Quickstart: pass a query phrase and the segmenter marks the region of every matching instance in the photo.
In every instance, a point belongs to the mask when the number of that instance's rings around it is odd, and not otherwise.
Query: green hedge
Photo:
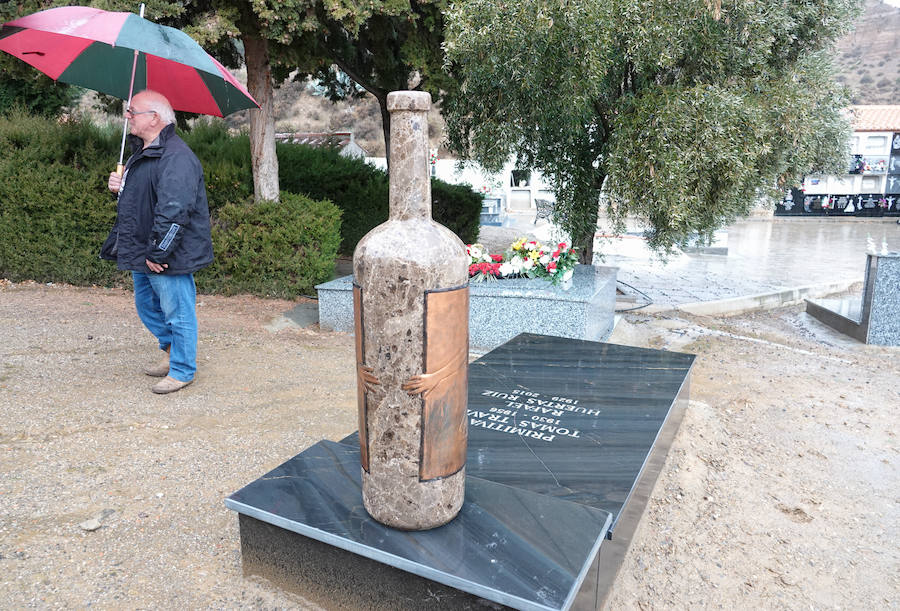
[[[331,200],[342,210],[341,243],[338,251],[350,256],[358,242],[369,230],[388,219],[389,201],[389,188],[387,174],[361,160],[343,157],[334,149],[291,144],[277,144],[279,166],[280,188],[284,191],[303,194],[315,199]],[[184,137],[204,164],[211,209],[215,209],[229,202],[241,201],[253,192],[249,140],[246,136],[230,137],[221,123],[201,124]],[[432,178],[432,215],[435,220],[451,229],[467,244],[477,241],[482,198],[469,187],[453,185]]]
[[[200,123],[184,137],[203,163],[214,228],[215,266],[196,274],[201,291],[231,294],[241,292],[286,297],[311,292],[314,285],[331,277],[335,251],[350,255],[364,234],[388,218],[388,181],[385,173],[359,160],[342,157],[335,150],[285,144],[277,147],[285,206],[249,206],[253,191],[248,137],[229,135],[222,123]],[[115,201],[106,189],[107,176],[117,160],[121,133],[116,125],[105,129],[82,123],[59,123],[18,113],[0,119],[0,276],[15,281],[28,279],[84,285],[128,285],[127,275],[96,256],[115,218]],[[455,186],[432,179],[433,218],[455,232],[466,244],[477,241],[481,197],[466,186]],[[339,247],[334,233],[340,225]],[[330,200],[334,205],[312,200]]]
[[[317,148],[293,144],[279,144],[277,148],[279,167],[280,185],[282,189],[307,195],[316,199],[328,199],[340,207],[343,211],[340,252],[351,256],[358,241],[370,230],[388,219],[388,206],[389,188],[387,174],[361,160],[343,157],[333,148]]]
[[[216,250],[215,262],[196,277],[199,291],[229,294],[247,293],[273,297],[291,298],[301,294],[314,292],[314,284],[329,279],[334,271],[334,263],[340,238],[340,210],[331,202],[313,200],[301,195],[282,192],[279,203],[264,202],[239,205],[227,204],[217,211],[213,227],[213,238]]]
[[[63,124],[18,114],[0,122],[0,276],[14,281],[31,280],[82,285],[129,286],[128,274],[118,271],[113,263],[98,259],[99,250],[115,219],[115,201],[106,188],[108,174],[117,160],[121,132],[78,123]],[[248,292],[262,296],[292,297],[312,291],[315,284],[331,278],[339,236],[339,210],[332,204],[285,193],[283,205],[249,205],[252,182],[248,188],[243,177],[241,160],[227,159],[227,136],[200,152],[217,190],[215,198],[217,209],[213,212],[215,264],[195,275],[200,291],[230,294]]]
[[[115,201],[106,188],[107,177],[117,158],[116,136],[113,132],[78,123],[57,124],[43,119],[18,114],[8,119],[0,119],[0,261],[0,276],[15,281],[31,279],[43,282],[61,282],[79,285],[112,285],[122,283],[125,277],[115,266],[98,258],[99,250],[115,219]]]
[[[181,133],[182,137],[199,158],[203,166],[210,210],[214,214],[219,209],[228,204],[242,204],[252,199],[253,193],[252,172],[249,151],[249,140],[247,136],[230,136],[223,124],[200,121],[187,133]]]
[[[452,229],[467,245],[478,241],[480,218],[483,196],[474,192],[469,185],[454,185],[433,178],[431,182],[432,196],[432,215],[436,221]]]

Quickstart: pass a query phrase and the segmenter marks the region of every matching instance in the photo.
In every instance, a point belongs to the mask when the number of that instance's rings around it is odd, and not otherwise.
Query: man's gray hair
[[[164,124],[172,124],[176,122],[175,113],[166,97],[161,93],[151,90],[145,90],[140,93],[148,110],[154,110]]]

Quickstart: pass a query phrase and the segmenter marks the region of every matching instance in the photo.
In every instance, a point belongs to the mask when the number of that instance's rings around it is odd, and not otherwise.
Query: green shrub
[[[216,255],[214,264],[196,275],[198,289],[202,291],[228,294],[249,293],[265,297],[292,298],[305,293],[313,293],[315,285],[331,278],[340,237],[340,210],[330,202],[313,200],[301,195],[282,192],[279,203],[264,202],[241,205],[227,204],[218,210],[213,227],[213,238]]]
[[[182,135],[203,163],[215,233],[216,264],[196,277],[201,291],[232,294],[241,292],[286,297],[308,292],[331,274],[335,251],[350,255],[361,237],[388,218],[388,182],[385,173],[359,160],[342,157],[334,150],[279,144],[278,151],[284,206],[265,204],[248,207],[253,191],[248,138],[229,136],[223,124],[199,122],[190,133]],[[16,281],[28,279],[86,285],[128,285],[127,276],[110,263],[98,259],[98,252],[115,218],[115,201],[106,189],[107,178],[119,155],[120,127],[101,128],[84,123],[59,123],[16,113],[0,121],[0,276]],[[481,198],[470,189],[432,180],[433,218],[455,232],[467,243],[476,241]],[[340,227],[339,247],[331,230]],[[330,200],[334,205],[312,200]]]
[[[340,253],[351,254],[359,240],[370,230],[388,218],[388,195],[389,191],[387,174],[361,160],[343,157],[334,148],[317,148],[293,144],[280,144],[277,148],[281,189],[296,193],[302,193],[316,199],[329,199],[342,209],[342,223]]]
[[[197,121],[191,131],[181,136],[198,157],[203,167],[210,210],[214,214],[219,209],[228,204],[240,205],[250,200],[253,194],[253,186],[249,139],[246,135],[236,136],[229,135],[226,126],[221,122]]]
[[[282,144],[277,147],[281,188],[293,192],[303,193],[317,199],[330,199],[343,210],[340,253],[351,255],[360,239],[373,228],[387,220],[389,215],[389,183],[386,173],[360,160],[343,157],[335,149],[310,147],[292,144]],[[477,241],[482,198],[466,185],[453,185],[432,178],[432,218],[452,230],[467,244]]]

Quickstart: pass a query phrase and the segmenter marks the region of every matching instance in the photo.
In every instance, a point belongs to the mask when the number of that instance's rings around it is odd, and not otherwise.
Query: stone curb
[[[658,309],[644,311],[653,312],[660,312],[672,310],[682,311],[690,314],[707,316],[726,315],[733,315],[755,310],[771,309],[794,303],[799,303],[805,298],[825,296],[831,294],[849,291],[855,285],[861,283],[863,278],[857,280],[811,285],[767,293],[712,301],[691,303],[668,306],[661,305]]]

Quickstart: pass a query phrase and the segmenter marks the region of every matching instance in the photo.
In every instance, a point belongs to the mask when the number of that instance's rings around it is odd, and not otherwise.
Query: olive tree
[[[850,127],[843,111],[848,97],[834,79],[829,53],[835,40],[850,28],[859,10],[860,0],[786,0],[777,4],[744,0],[501,0],[469,0],[453,5],[446,15],[446,66],[459,80],[458,92],[444,101],[451,149],[496,171],[514,154],[521,168],[539,168],[551,183],[557,199],[556,218],[580,249],[582,262],[591,262],[599,212],[604,206],[613,230],[621,231],[628,216],[644,220],[650,245],[662,253],[696,235],[705,235],[747,213],[760,194],[777,191],[807,172],[835,170],[845,161]]]

